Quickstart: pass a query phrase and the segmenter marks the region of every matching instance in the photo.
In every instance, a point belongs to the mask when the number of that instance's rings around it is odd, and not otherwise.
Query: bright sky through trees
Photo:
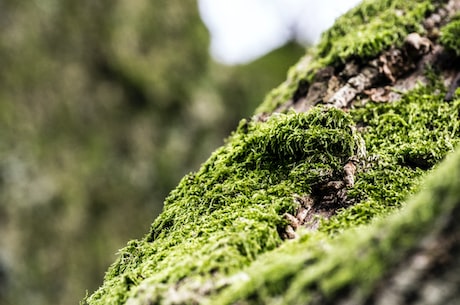
[[[322,31],[330,27],[336,18],[357,4],[360,0],[230,0],[199,0],[200,13],[211,34],[211,53],[217,61],[227,64],[242,64],[255,59],[281,46],[290,40],[295,39],[302,43],[313,43],[317,41]]]

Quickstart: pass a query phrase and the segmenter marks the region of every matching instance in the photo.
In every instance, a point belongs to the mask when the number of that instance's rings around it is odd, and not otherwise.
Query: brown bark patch
[[[312,230],[316,230],[322,218],[329,218],[334,215],[339,208],[347,207],[355,203],[347,197],[347,190],[354,186],[356,170],[356,160],[350,160],[343,166],[343,176],[341,180],[335,180],[331,177],[312,186],[312,190],[311,194],[300,196],[295,194],[294,199],[298,206],[295,216],[285,212],[284,217],[288,223],[281,235],[285,239],[293,239],[297,237],[296,230],[301,226]]]

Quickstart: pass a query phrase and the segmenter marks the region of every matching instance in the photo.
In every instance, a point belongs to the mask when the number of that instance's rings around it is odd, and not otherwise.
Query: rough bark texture
[[[460,48],[458,43],[460,1],[404,1],[377,0],[366,1],[339,19],[333,27],[323,35],[322,41],[291,69],[286,82],[270,93],[253,118],[243,120],[224,146],[216,151],[198,172],[186,176],[166,200],[164,210],[144,239],[130,242],[108,272],[103,286],[85,301],[89,304],[409,304],[458,304],[460,231],[456,220],[460,215],[460,196],[456,193],[460,183],[460,151],[454,149],[460,140],[459,97]]]

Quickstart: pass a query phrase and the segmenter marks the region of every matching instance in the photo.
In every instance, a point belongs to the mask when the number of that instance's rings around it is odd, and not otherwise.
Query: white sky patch
[[[290,40],[296,38],[302,42],[316,42],[323,31],[332,25],[336,18],[358,3],[359,0],[240,0],[199,0],[199,6],[201,17],[211,33],[211,44],[210,48],[212,56],[218,61],[227,64],[240,64],[249,62],[283,45]]]

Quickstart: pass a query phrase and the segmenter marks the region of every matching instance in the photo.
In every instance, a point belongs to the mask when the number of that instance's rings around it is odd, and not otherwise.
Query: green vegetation
[[[323,33],[322,38],[318,45],[312,48],[304,59],[290,69],[287,80],[271,92],[257,109],[257,113],[273,111],[276,107],[291,99],[300,81],[310,82],[318,69],[329,65],[336,66],[344,63],[350,59],[366,59],[374,57],[391,46],[401,46],[408,34],[413,32],[424,33],[421,22],[427,14],[434,11],[436,7],[447,1],[417,1],[395,0],[365,0],[359,5],[340,17],[332,27]]]
[[[371,103],[360,109],[352,110],[351,114],[357,124],[365,126],[362,135],[366,144],[368,156],[372,161],[367,165],[371,168],[358,173],[354,189],[349,191],[349,196],[355,198],[359,203],[343,211],[323,225],[322,230],[340,231],[346,228],[359,224],[366,223],[376,215],[387,214],[395,208],[399,208],[404,199],[415,190],[423,173],[439,163],[448,153],[453,151],[460,138],[460,122],[458,116],[460,105],[459,100],[449,103],[444,102],[445,89],[442,84],[436,82],[426,86],[420,86],[402,97],[399,101],[392,103],[375,104]]]
[[[323,66],[332,64],[336,65],[341,63],[345,63],[349,58],[369,58],[374,57],[391,46],[401,46],[405,38],[409,33],[414,32],[423,33],[424,31],[421,21],[431,12],[433,12],[436,6],[447,1],[420,1],[388,0],[366,0],[360,5],[341,16],[333,26],[323,34],[323,38],[316,48],[315,55],[318,60],[318,65]]]
[[[200,283],[234,275],[247,266],[255,273],[262,273],[261,278],[250,277],[255,283],[239,288],[248,293],[277,293],[278,289],[259,292],[257,285],[278,286],[283,280],[282,276],[294,277],[295,265],[286,269],[287,274],[272,268],[280,268],[281,261],[273,264],[254,262],[262,253],[269,253],[281,244],[280,232],[284,224],[282,216],[285,212],[293,213],[296,206],[293,199],[294,194],[309,194],[313,185],[330,180],[339,180],[342,176],[342,166],[352,156],[362,154],[364,144],[368,154],[362,157],[365,163],[358,171],[355,187],[349,191],[349,196],[358,202],[354,206],[341,210],[329,220],[323,221],[317,233],[308,232],[302,239],[306,244],[289,243],[281,248],[280,257],[288,252],[289,260],[303,264],[305,259],[316,261],[314,248],[317,243],[330,243],[339,233],[362,224],[367,224],[377,216],[382,217],[399,208],[407,196],[416,190],[422,176],[448,154],[458,142],[460,134],[458,114],[460,101],[445,104],[442,93],[446,91],[437,83],[422,86],[403,96],[400,101],[390,104],[369,104],[348,114],[340,110],[316,108],[306,114],[296,113],[281,114],[270,117],[267,122],[241,122],[237,131],[228,139],[228,143],[216,151],[197,173],[186,176],[166,200],[165,209],[153,224],[150,234],[143,240],[133,242],[120,252],[120,257],[107,274],[104,286],[88,300],[88,304],[123,303],[128,297],[137,298],[147,297],[151,301],[169,300],[168,291],[184,278],[191,278]],[[353,131],[357,123],[365,126],[361,132]],[[264,272],[274,272],[277,276],[269,276]],[[300,246],[306,254],[300,254]]]
[[[121,252],[119,261],[108,272],[105,286],[90,299],[89,303],[100,304],[116,301],[120,304],[124,302],[131,285],[139,283],[141,279],[146,278],[157,283],[175,283],[186,276],[201,275],[207,277],[214,272],[230,274],[249,264],[260,254],[273,249],[281,243],[278,231],[283,226],[282,213],[294,211],[293,193],[309,193],[311,185],[329,175],[340,176],[342,163],[355,152],[358,146],[350,117],[339,110],[326,111],[318,109],[307,114],[292,114],[275,116],[265,123],[249,123],[242,121],[239,128],[226,145],[216,151],[197,173],[186,176],[166,200],[164,211],[153,224],[151,233],[145,240],[133,243]]]
[[[239,276],[242,279],[211,300],[213,304],[231,304],[238,301],[238,304],[299,304],[299,299],[303,305],[310,302],[317,304],[347,300],[352,304],[365,304],[379,280],[412,251],[426,243],[428,238],[434,238],[439,232],[439,223],[444,223],[442,229],[452,232],[458,232],[458,224],[455,220],[460,216],[460,203],[458,195],[458,188],[460,184],[460,172],[452,169],[460,169],[460,150],[452,154],[423,182],[423,189],[409,200],[404,208],[388,217],[376,219],[371,225],[359,226],[346,232],[335,239],[326,239],[317,234],[313,236],[309,233],[304,235],[300,239],[284,244],[279,248],[262,256],[251,266],[242,270]]]
[[[216,150],[197,172],[186,175],[166,200],[163,213],[154,221],[150,232],[143,240],[132,241],[119,253],[119,257],[109,270],[102,287],[84,301],[89,304],[203,303],[222,304],[296,304],[310,300],[330,300],[356,285],[359,290],[351,297],[361,301],[369,295],[377,280],[406,253],[415,247],[420,239],[429,231],[435,219],[451,212],[457,202],[453,195],[460,181],[457,172],[449,170],[460,165],[459,152],[438,169],[438,164],[457,146],[460,138],[459,117],[460,99],[444,102],[445,87],[428,68],[428,83],[419,85],[396,102],[384,104],[370,102],[347,113],[340,110],[317,107],[306,113],[273,114],[264,122],[243,120],[224,146]],[[362,5],[339,19],[334,27],[323,35],[323,41],[291,70],[286,82],[272,92],[258,110],[269,112],[290,98],[301,80],[309,81],[315,70],[326,65],[336,66],[351,58],[370,58],[392,45],[400,45],[407,34],[414,31],[422,32],[419,22],[441,2],[425,1],[364,1]],[[286,224],[283,213],[294,213],[297,207],[294,196],[311,194],[315,185],[343,178],[343,165],[352,157],[359,159],[355,185],[346,192],[354,205],[340,209],[329,220],[323,219],[317,231],[301,229],[297,240],[284,242],[280,236]]]

